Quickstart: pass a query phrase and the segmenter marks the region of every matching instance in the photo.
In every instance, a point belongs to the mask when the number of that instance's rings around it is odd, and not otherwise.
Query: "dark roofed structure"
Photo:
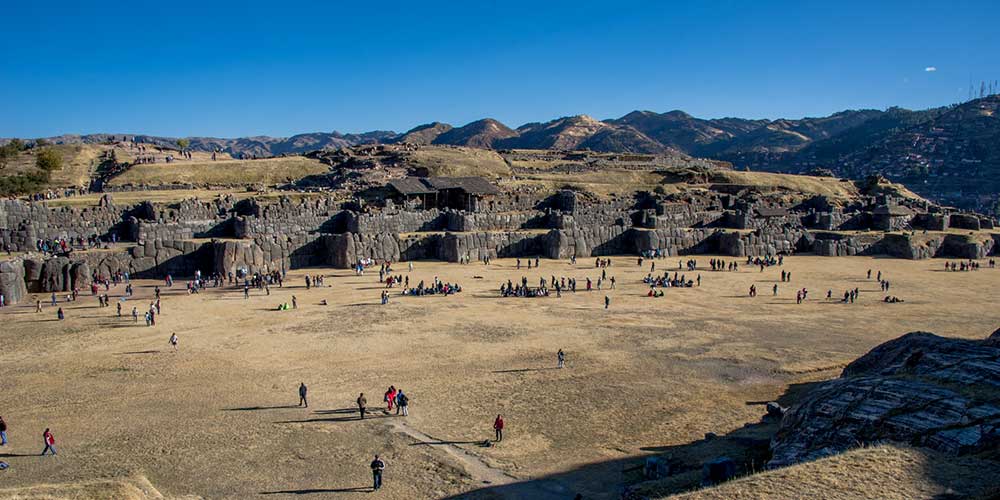
[[[437,192],[437,189],[431,187],[424,183],[424,179],[416,177],[406,177],[404,178],[391,180],[388,184],[389,186],[401,194],[405,196],[428,194],[433,194]]]
[[[485,179],[478,177],[407,177],[400,179],[396,179],[389,182],[387,186],[399,193],[405,202],[410,202],[415,199],[419,199],[424,208],[452,208],[470,211],[478,211],[480,198],[501,194],[499,188]]]
[[[457,189],[469,194],[484,195],[492,195],[499,194],[499,189],[494,185],[485,179],[480,177],[430,177],[423,180],[435,189],[440,190]]]

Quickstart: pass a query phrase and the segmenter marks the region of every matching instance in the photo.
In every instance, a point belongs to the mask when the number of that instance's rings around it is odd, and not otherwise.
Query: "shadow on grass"
[[[541,371],[558,370],[558,367],[546,367],[544,368],[528,368],[518,369],[500,370],[492,371],[492,373],[500,374],[507,373],[513,373],[530,372]]]
[[[278,495],[282,494],[293,495],[319,494],[328,493],[368,492],[374,491],[372,487],[354,487],[352,488],[324,489],[303,489],[293,490],[271,491],[260,492],[261,495]]]
[[[297,405],[282,405],[280,406],[258,406],[250,407],[230,408],[226,408],[222,411],[258,411],[263,410],[284,409],[301,408]]]
[[[737,464],[737,477],[762,470],[770,457],[769,444],[779,425],[777,421],[768,420],[748,424],[725,435],[713,436],[681,445],[649,445],[640,447],[641,454],[586,465],[563,472],[509,484],[490,486],[448,497],[454,499],[507,498],[524,498],[544,492],[553,494],[544,498],[571,498],[578,493],[585,498],[619,496],[627,488],[632,488],[646,481],[643,475],[646,457],[658,456],[670,465],[670,475],[654,481],[657,496],[693,490],[701,487],[703,464],[723,456],[729,457]],[[817,383],[792,384],[777,402],[783,406],[790,406]],[[747,404],[764,405],[768,401],[748,401]],[[762,417],[766,412],[761,408]],[[430,442],[415,445],[438,443]]]

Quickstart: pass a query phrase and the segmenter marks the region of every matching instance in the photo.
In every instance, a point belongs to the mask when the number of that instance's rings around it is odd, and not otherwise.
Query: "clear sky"
[[[512,126],[583,113],[601,119],[618,117],[636,108],[663,112],[679,108],[699,117],[793,118],[822,115],[848,108],[929,107],[965,101],[971,80],[1000,79],[1000,4],[995,1],[694,1],[688,2],[578,1],[418,2],[176,1],[87,2],[76,0],[22,1],[0,0],[0,137],[35,137],[69,133],[117,132],[180,136],[288,135],[315,131],[403,130],[434,120],[459,125],[488,116]]]

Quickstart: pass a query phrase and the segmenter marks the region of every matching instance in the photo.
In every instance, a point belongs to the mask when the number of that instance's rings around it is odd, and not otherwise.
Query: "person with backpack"
[[[398,415],[401,413],[403,417],[408,416],[408,396],[404,394],[402,390],[398,390],[396,398],[397,409],[396,414]]]
[[[501,415],[498,414],[494,422],[493,427],[495,431],[495,441],[498,442],[502,441],[503,436],[504,422]]]
[[[49,428],[46,428],[43,434],[44,448],[41,454],[43,457],[47,452],[51,451],[52,455],[56,455],[55,441],[53,436]]]
[[[386,466],[385,462],[376,454],[374,460],[371,462],[370,467],[372,471],[373,477],[373,490],[379,490],[382,486],[382,480],[383,472]]]

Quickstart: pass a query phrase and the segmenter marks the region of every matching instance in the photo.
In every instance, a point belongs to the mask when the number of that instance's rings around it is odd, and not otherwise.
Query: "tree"
[[[38,153],[36,160],[36,166],[40,169],[46,172],[50,172],[62,169],[62,158],[60,154],[51,148],[45,148]]]
[[[176,143],[182,150],[187,149],[190,145],[190,140],[185,138],[177,139]]]
[[[34,145],[39,148],[49,146],[49,141],[43,138],[38,138],[40,139],[36,139]]]

